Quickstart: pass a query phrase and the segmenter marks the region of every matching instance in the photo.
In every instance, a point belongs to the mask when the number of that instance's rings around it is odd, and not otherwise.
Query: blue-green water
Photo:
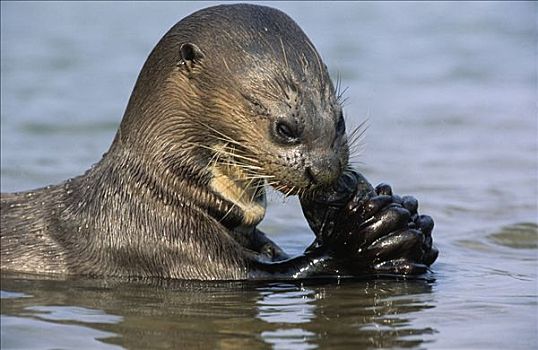
[[[290,14],[312,39],[335,78],[339,74],[348,88],[346,110],[348,122],[355,125],[368,118],[370,126],[356,165],[373,182],[389,182],[398,193],[415,195],[420,200],[422,212],[432,215],[436,221],[435,240],[442,254],[433,267],[435,281],[347,281],[343,283],[217,283],[169,282],[160,286],[112,281],[78,279],[58,281],[3,274],[1,284],[1,349],[98,348],[156,349],[161,348],[261,348],[294,349],[336,348],[529,349],[538,348],[537,291],[538,216],[537,7],[535,3],[512,2],[442,3],[274,3],[269,4]],[[34,188],[78,175],[99,159],[111,142],[138,73],[149,52],[163,34],[181,18],[209,3],[91,3],[43,3],[1,2],[1,191],[6,192]],[[301,252],[313,238],[294,198],[284,202],[275,194],[262,227],[291,254]]]

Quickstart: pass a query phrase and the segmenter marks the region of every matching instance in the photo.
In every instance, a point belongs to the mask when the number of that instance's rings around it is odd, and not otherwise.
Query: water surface
[[[270,3],[291,15],[312,39],[335,78],[338,74],[348,88],[345,112],[349,127],[368,119],[370,127],[355,162],[372,183],[389,182],[398,193],[415,195],[420,200],[422,212],[432,215],[437,225],[433,235],[442,255],[433,266],[434,281],[325,281],[302,283],[202,283],[171,281],[156,284],[78,279],[59,281],[41,277],[3,274],[1,282],[1,349],[89,348],[93,349],[226,348],[314,349],[319,348],[397,348],[537,349],[538,153],[536,46],[538,40],[536,3]],[[43,3],[1,2],[1,191],[5,192],[36,188],[80,174],[99,158],[109,147],[138,73],[151,48],[177,20],[209,3]],[[295,198],[285,201],[275,193],[262,227],[290,253],[300,253],[312,239]]]

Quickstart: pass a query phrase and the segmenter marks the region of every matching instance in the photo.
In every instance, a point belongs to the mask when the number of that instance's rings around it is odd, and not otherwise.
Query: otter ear
[[[198,46],[192,43],[183,43],[180,47],[180,55],[181,57],[180,64],[186,67],[189,71],[196,65],[200,63],[205,56],[204,54]]]

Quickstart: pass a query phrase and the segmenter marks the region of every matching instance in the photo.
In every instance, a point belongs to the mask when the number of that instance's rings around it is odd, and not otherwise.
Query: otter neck
[[[257,225],[263,218],[265,214],[266,204],[266,199],[264,187],[265,181],[250,177],[240,167],[227,164],[214,164],[210,169],[212,176],[209,186],[211,190],[228,202],[232,204],[232,208],[237,209],[242,217],[242,226],[252,227]]]
[[[181,212],[184,207],[196,208],[210,216],[230,230],[242,227],[253,227],[264,218],[266,203],[263,181],[248,179],[247,175],[239,169],[222,164],[210,166],[204,171],[195,167],[168,168],[160,164],[151,163],[148,159],[141,160],[137,154],[124,147],[114,145],[99,163],[84,175],[77,179],[73,185],[76,189],[76,211],[83,215],[93,218],[107,215],[119,204],[115,201],[127,202],[134,208],[150,202],[159,203],[156,207],[165,206],[172,210]],[[92,198],[96,197],[112,201],[106,206],[93,207],[90,201],[82,201],[85,205],[79,206],[79,198]],[[114,197],[117,193],[121,197]]]

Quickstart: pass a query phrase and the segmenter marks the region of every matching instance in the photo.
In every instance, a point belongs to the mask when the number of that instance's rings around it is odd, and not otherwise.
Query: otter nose
[[[340,168],[339,161],[330,161],[328,162],[317,162],[305,168],[305,176],[312,184],[317,185],[328,185],[333,183],[336,179]]]

